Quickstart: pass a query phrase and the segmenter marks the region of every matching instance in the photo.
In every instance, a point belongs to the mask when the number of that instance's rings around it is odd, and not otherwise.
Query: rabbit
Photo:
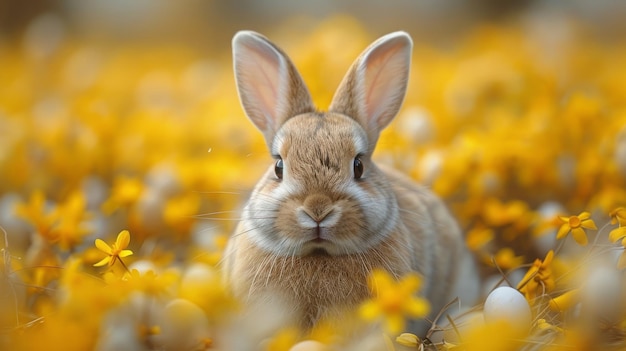
[[[357,58],[339,85],[327,113],[317,110],[299,73],[285,53],[261,34],[250,31],[239,31],[233,38],[233,57],[237,91],[245,114],[262,133],[274,161],[255,187],[243,209],[235,231],[229,239],[224,256],[224,276],[235,296],[250,304],[279,302],[292,323],[306,330],[322,320],[335,317],[358,306],[371,295],[366,280],[373,269],[384,269],[397,278],[411,272],[420,273],[423,283],[420,293],[430,301],[432,317],[457,296],[470,303],[478,293],[475,262],[465,246],[459,226],[438,197],[393,169],[377,166],[371,159],[380,133],[396,116],[405,98],[411,60],[412,40],[406,32],[394,32],[377,39]],[[423,334],[430,324],[422,321],[417,331]]]

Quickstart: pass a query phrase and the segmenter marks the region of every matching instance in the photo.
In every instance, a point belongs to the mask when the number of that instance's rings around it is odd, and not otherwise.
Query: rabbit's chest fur
[[[230,282],[235,293],[239,298],[252,304],[279,300],[284,310],[303,328],[307,329],[323,318],[339,317],[348,310],[352,309],[369,296],[367,277],[375,267],[383,268],[399,276],[411,271],[410,246],[407,242],[400,242],[395,238],[391,238],[363,253],[348,255],[332,256],[319,251],[306,256],[278,256],[264,251],[249,241],[245,236],[237,237],[236,251],[229,253],[233,255],[230,270]]]

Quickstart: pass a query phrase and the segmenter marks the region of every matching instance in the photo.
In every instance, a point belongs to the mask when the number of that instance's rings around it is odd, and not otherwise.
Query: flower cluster
[[[22,40],[0,41],[0,186],[0,254],[0,349],[133,350],[185,350],[236,349],[257,335],[256,326],[241,320],[241,306],[220,280],[219,261],[245,195],[271,162],[261,135],[247,121],[238,103],[227,47],[214,48],[220,55],[189,47],[86,43],[71,37],[49,39],[50,31],[40,30]],[[433,321],[428,335],[410,335],[404,319],[426,317],[430,305],[419,296],[420,277],[411,275],[397,279],[376,270],[370,279],[372,295],[352,317],[358,325],[382,321],[385,338],[377,331],[348,340],[322,324],[312,331],[283,330],[261,344],[261,348],[280,350],[370,349],[393,350],[440,348],[481,349],[607,349],[626,345],[626,283],[626,158],[625,51],[595,41],[582,27],[573,26],[556,42],[519,26],[477,27],[448,49],[416,42],[409,92],[400,115],[381,136],[375,157],[382,163],[391,164],[430,187],[447,202],[467,235],[467,244],[481,263],[485,299],[495,285],[516,287],[532,312],[532,323],[513,336],[503,325],[483,321],[480,306],[464,315]],[[278,26],[276,33],[291,32],[290,36],[275,39],[292,55],[320,108],[324,110],[347,66],[374,37],[351,17],[332,17],[309,31]]]

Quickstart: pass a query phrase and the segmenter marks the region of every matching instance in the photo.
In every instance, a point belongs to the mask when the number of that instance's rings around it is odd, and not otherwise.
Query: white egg
[[[517,332],[521,334],[527,333],[531,327],[532,315],[530,307],[524,296],[520,292],[515,289],[510,287],[503,286],[495,289],[490,293],[485,302],[483,311],[485,323],[491,323],[506,322]]]
[[[203,310],[195,304],[187,300],[178,298],[166,304],[162,319],[156,322],[162,331],[154,336],[153,340],[161,349],[168,350],[192,350],[197,348],[203,341],[210,339],[210,329],[208,320]]]
[[[330,349],[324,344],[317,341],[311,340],[305,340],[294,345],[288,350],[291,351],[326,351]]]

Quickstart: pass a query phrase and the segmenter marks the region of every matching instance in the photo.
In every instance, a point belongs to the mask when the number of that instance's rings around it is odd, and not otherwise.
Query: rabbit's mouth
[[[337,244],[333,238],[333,234],[331,229],[322,226],[318,226],[314,228],[305,228],[306,236],[302,253],[303,256],[319,255],[322,254],[326,256],[334,255],[337,250]]]
[[[308,242],[315,245],[324,245],[333,243],[331,239],[332,235],[329,228],[324,227],[319,225],[313,228],[306,228],[304,229],[309,232],[307,236],[310,238]]]

